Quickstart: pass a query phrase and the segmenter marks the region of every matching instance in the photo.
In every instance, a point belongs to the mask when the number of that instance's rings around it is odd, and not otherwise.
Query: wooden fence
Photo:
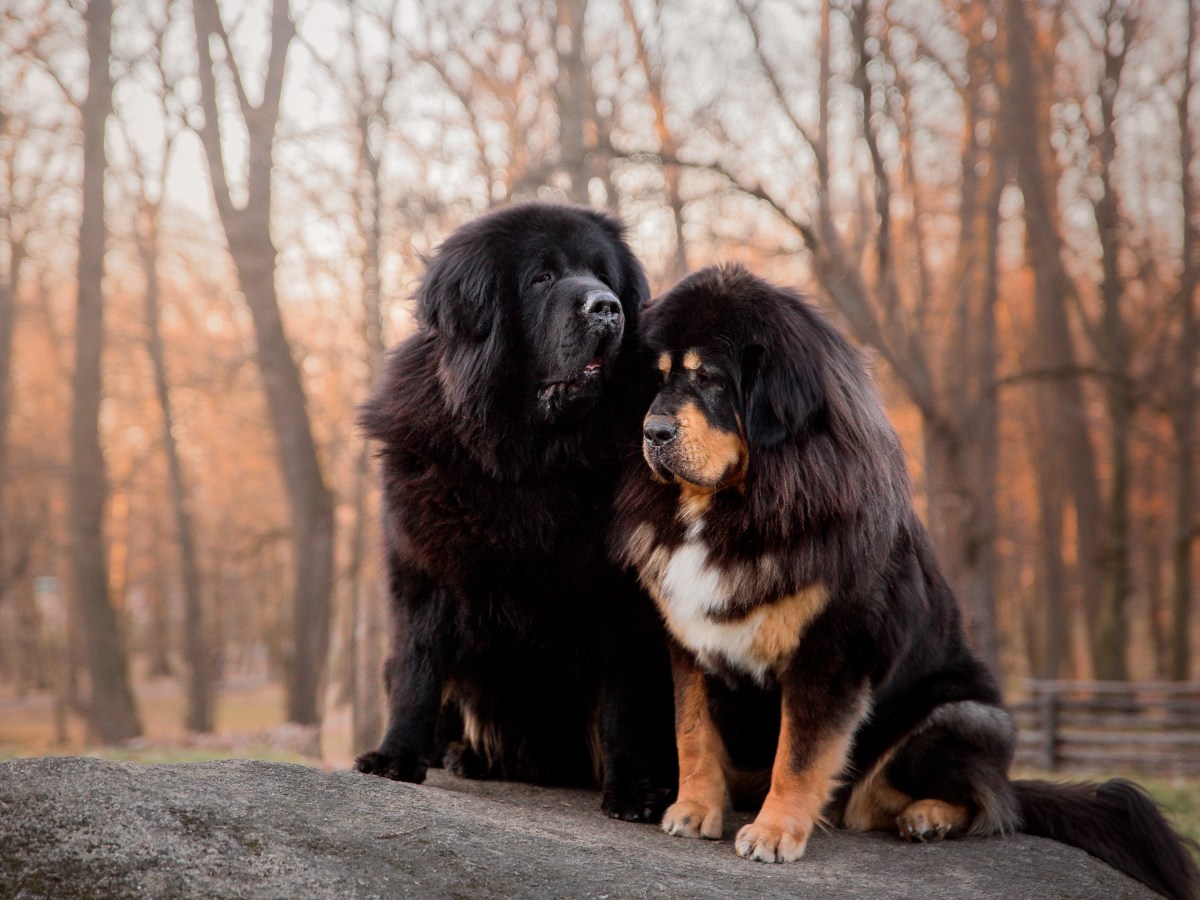
[[[1018,726],[1017,766],[1048,771],[1091,772],[1127,771],[1144,774],[1171,774],[1200,776],[1200,682],[1095,682],[1032,680],[1025,683],[1025,695],[1009,705]]]

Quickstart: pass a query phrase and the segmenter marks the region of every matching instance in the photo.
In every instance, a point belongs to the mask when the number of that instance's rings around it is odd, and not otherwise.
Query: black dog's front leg
[[[452,626],[447,622],[448,606],[444,591],[422,574],[391,558],[389,579],[393,606],[393,629],[391,650],[384,672],[389,704],[389,720],[386,733],[378,749],[364,754],[357,759],[355,768],[360,772],[412,783],[422,783],[435,751],[435,734],[444,686],[453,653],[449,640]]]
[[[674,800],[678,771],[674,737],[672,683],[665,631],[650,601],[632,582],[624,583],[617,614],[609,617],[614,626],[603,649],[602,678],[600,693],[600,735],[604,771],[602,809],[608,816],[630,821],[658,822],[667,806]]]

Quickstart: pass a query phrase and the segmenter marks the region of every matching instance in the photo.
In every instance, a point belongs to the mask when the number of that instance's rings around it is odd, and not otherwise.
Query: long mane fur
[[[366,434],[382,443],[384,454],[397,451],[431,454],[451,466],[465,465],[500,481],[516,480],[566,467],[577,468],[605,465],[628,453],[629,440],[619,438],[637,434],[629,399],[637,383],[634,361],[640,308],[649,292],[644,272],[623,241],[623,225],[599,211],[548,204],[517,204],[458,228],[432,255],[416,295],[417,330],[390,353],[370,398],[359,409],[359,424]],[[528,410],[533,386],[527,381],[528,363],[518,332],[523,316],[517,307],[521,225],[535,214],[542,227],[578,228],[581,215],[619,250],[621,284],[614,286],[624,309],[626,325],[621,353],[606,391],[587,415],[563,424],[547,425],[531,421]]]

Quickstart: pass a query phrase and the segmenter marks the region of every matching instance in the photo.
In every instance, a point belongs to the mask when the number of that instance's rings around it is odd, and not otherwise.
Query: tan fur
[[[463,721],[463,730],[464,738],[468,745],[485,760],[490,764],[501,756],[501,743],[499,735],[490,723],[485,724],[480,722],[473,709],[465,703],[460,705],[461,714]]]
[[[657,362],[657,367],[661,373],[665,375],[670,373],[672,366],[670,352],[662,352],[659,356]]]
[[[875,765],[868,774],[855,785],[843,816],[843,827],[855,831],[892,830],[896,827],[896,818],[912,801],[911,797],[893,787],[886,778],[884,771],[894,755],[896,747],[892,747]]]
[[[808,626],[825,608],[830,598],[830,592],[824,584],[815,584],[799,592],[758,608],[752,614],[760,617],[760,623],[750,651],[773,669],[790,659],[801,641]]]
[[[673,669],[676,685],[676,736],[680,775],[678,799],[664,814],[661,828],[670,835],[718,839],[722,836],[724,812],[729,800],[725,772],[728,766],[727,754],[721,737],[711,717],[703,677],[699,670],[686,670],[674,664]]]
[[[689,371],[695,371],[699,369],[701,365],[701,359],[699,353],[694,350],[687,350],[683,357],[683,368]]]
[[[924,842],[940,840],[949,834],[963,831],[968,823],[968,810],[966,806],[935,799],[917,800],[907,806],[895,820],[895,824],[902,838]]]
[[[678,463],[685,471],[677,471],[678,478],[697,486],[713,489],[729,487],[743,479],[748,462],[748,448],[742,435],[736,432],[728,432],[712,427],[700,408],[690,401],[682,406],[676,415],[680,447]]]
[[[696,487],[685,482],[680,485],[679,509],[678,516],[682,521],[690,523],[700,518],[710,505],[714,495],[713,491]]]
[[[734,849],[742,857],[768,862],[793,861],[803,856],[811,833],[821,819],[821,812],[828,800],[836,777],[845,766],[858,716],[854,717],[842,730],[827,736],[819,744],[815,756],[805,768],[798,770],[792,764],[793,722],[785,701],[778,746],[772,771],[771,788],[755,821],[739,830]]]

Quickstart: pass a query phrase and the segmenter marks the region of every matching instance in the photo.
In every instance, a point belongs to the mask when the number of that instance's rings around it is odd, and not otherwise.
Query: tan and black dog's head
[[[832,329],[795,294],[767,283],[738,266],[706,267],[681,281],[647,310],[646,342],[659,372],[659,389],[644,420],[643,454],[657,478],[709,494],[740,485],[755,455],[787,443],[820,426],[826,405],[826,392],[822,381],[826,357],[825,336]]]

